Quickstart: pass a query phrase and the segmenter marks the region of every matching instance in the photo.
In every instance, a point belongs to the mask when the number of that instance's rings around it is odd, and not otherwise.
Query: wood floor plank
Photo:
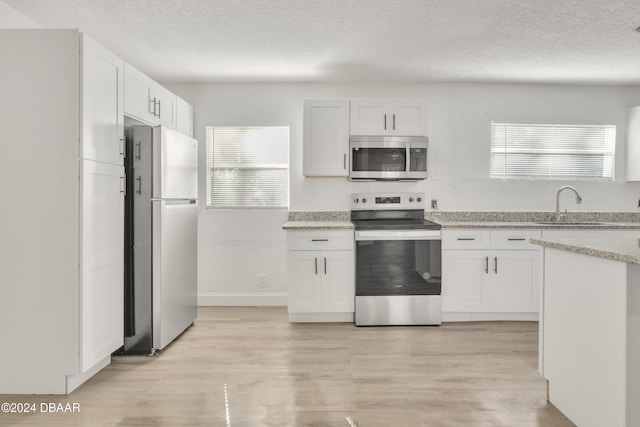
[[[207,426],[340,427],[468,426],[568,427],[574,425],[545,399],[546,384],[537,373],[537,324],[533,322],[446,323],[438,327],[356,327],[352,324],[290,324],[284,307],[200,307],[197,322],[158,356],[115,357],[110,365],[68,396],[0,396],[0,402],[80,403],[81,413],[0,414],[0,426]]]

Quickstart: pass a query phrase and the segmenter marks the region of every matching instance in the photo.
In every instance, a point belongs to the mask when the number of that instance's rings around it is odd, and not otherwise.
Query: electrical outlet
[[[431,209],[437,210],[438,208],[438,204],[437,199],[432,199],[431,202]]]
[[[257,283],[258,287],[266,287],[267,285],[266,281],[267,275],[266,273],[259,273],[257,276]]]

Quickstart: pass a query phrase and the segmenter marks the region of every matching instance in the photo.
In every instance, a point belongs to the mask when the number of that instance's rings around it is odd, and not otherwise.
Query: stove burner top
[[[364,220],[352,219],[355,230],[422,230],[426,229],[437,230],[441,229],[440,225],[430,221],[422,219],[366,219]]]

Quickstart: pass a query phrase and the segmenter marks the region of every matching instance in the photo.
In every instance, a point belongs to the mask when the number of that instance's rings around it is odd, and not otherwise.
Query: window
[[[289,128],[285,126],[272,126],[268,127],[207,127],[207,207],[216,208],[264,208],[271,209],[288,208],[288,160]]]
[[[616,127],[612,126],[590,125],[491,123],[491,150],[490,173],[491,178],[513,179],[578,179],[613,180]]]

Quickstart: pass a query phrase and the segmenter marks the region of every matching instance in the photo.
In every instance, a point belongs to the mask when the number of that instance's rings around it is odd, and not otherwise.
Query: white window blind
[[[491,178],[513,179],[594,179],[613,180],[616,127],[607,125],[529,124],[501,123],[492,122],[491,135],[491,150],[490,173]]]
[[[214,208],[262,208],[275,209],[288,207],[288,160],[289,128],[285,126],[271,126],[267,127],[207,127],[207,206]]]

